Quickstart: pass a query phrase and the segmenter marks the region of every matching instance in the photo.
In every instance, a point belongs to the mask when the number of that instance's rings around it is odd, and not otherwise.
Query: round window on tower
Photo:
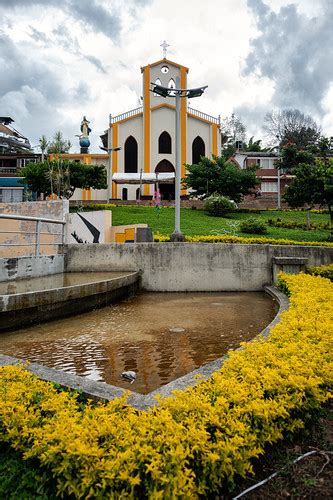
[[[161,72],[165,74],[168,73],[169,69],[168,66],[162,66],[161,71]]]

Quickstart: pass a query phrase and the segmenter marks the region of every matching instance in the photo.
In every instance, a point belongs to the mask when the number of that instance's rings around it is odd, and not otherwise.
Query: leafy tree
[[[254,140],[254,136],[252,136],[249,141],[248,144],[244,144],[244,151],[253,152],[264,152],[268,151],[269,148],[262,148],[261,145],[262,140]]]
[[[64,139],[61,131],[57,131],[55,134],[51,143],[49,143],[47,151],[54,154],[68,153],[72,146],[71,142],[68,140]]]
[[[278,168],[288,173],[293,173],[296,167],[302,164],[314,165],[316,157],[314,147],[308,147],[305,149],[300,149],[294,144],[288,144],[281,148],[281,156],[280,161],[278,164]]]
[[[306,115],[296,109],[287,109],[283,110],[273,111],[266,114],[264,128],[272,144],[283,146],[289,143],[295,144],[299,148],[303,148],[318,141],[321,132],[320,128],[310,115]]]
[[[56,159],[35,163],[28,163],[25,167],[20,170],[20,175],[24,177],[21,183],[25,184],[31,191],[36,192],[38,196],[42,193],[47,196],[55,192],[59,198],[69,198],[73,195],[75,188],[87,189],[91,188],[98,189],[107,189],[107,177],[105,165],[88,165],[60,159]]]
[[[261,145],[262,140],[254,140],[254,136],[252,136],[249,141],[248,144],[244,141],[242,141],[242,151],[247,152],[265,152],[270,150],[270,148],[262,148]],[[235,145],[231,142],[226,142],[222,148],[222,156],[228,159],[235,155],[235,154],[237,150],[236,145],[237,147],[237,140]]]
[[[221,156],[228,160],[234,156],[236,152],[236,148],[233,144],[229,143],[230,144],[226,144],[222,147]]]
[[[317,204],[321,206],[327,206],[330,214],[331,224],[331,232],[333,223],[333,159],[326,161],[317,158],[314,163],[301,163],[294,168],[293,175],[295,176],[291,185],[287,187],[284,198],[291,207],[301,207],[305,205],[310,208]]]
[[[239,117],[238,118],[233,112],[231,116],[224,119],[221,124],[221,131],[222,145],[223,147],[229,145],[235,146],[237,142],[245,142],[246,138],[246,127],[242,122]]]
[[[220,156],[221,157],[214,156],[212,160],[203,156],[198,164],[186,165],[187,174],[183,181],[184,186],[192,190],[191,196],[199,196],[205,198],[211,194],[215,193],[226,196],[238,203],[243,197],[251,192],[259,182],[255,174],[256,166],[251,167],[242,170],[233,163],[227,161],[226,157]]]

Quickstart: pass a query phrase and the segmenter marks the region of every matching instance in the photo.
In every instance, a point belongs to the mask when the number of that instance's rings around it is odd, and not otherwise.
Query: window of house
[[[261,162],[261,168],[266,169],[270,169],[274,168],[274,164],[272,159],[262,159]]]
[[[274,158],[260,158],[256,159],[256,165],[259,167],[257,168],[266,169],[273,169],[275,168],[274,163]]]
[[[261,189],[262,193],[277,193],[278,189],[277,182],[264,182],[262,183],[261,184]]]
[[[165,131],[160,134],[158,142],[158,152],[161,154],[171,154],[172,150],[171,141],[171,137],[168,132]]]
[[[128,198],[128,190],[127,188],[123,188],[122,191],[122,200],[127,200]]]

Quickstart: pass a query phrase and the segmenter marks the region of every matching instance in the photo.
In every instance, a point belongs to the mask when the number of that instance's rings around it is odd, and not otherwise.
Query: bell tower
[[[187,88],[187,78],[188,68],[166,58],[166,50],[169,45],[165,41],[161,46],[163,49],[163,58],[151,64],[145,66],[141,68],[143,80],[143,160],[144,172],[151,172],[152,149],[151,134],[152,112],[157,109],[162,108],[168,108],[175,109],[175,98],[171,96],[165,98],[150,91],[152,84],[157,84],[171,89],[176,87],[177,78],[179,78],[180,88],[184,89]],[[186,162],[186,146],[187,118],[186,99],[181,99],[180,121],[181,129],[181,160],[183,166]],[[149,194],[148,186],[144,186],[145,191],[144,194]]]

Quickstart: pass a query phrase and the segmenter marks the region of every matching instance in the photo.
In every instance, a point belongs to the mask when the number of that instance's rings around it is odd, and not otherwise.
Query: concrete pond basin
[[[29,362],[28,369],[44,380],[55,382],[65,387],[81,390],[88,398],[107,400],[123,395],[126,391],[131,391],[128,402],[138,409],[145,409],[156,404],[156,395],[172,395],[172,390],[185,388],[198,383],[197,374],[207,377],[222,366],[227,350],[239,348],[240,342],[252,340],[274,318],[284,299],[275,289],[266,290],[274,297],[275,302],[262,292],[232,293],[142,293],[134,295],[139,289],[140,273],[120,273],[105,275],[102,281],[98,273],[83,273],[73,273],[72,276],[51,276],[55,288],[50,288],[49,279],[39,279],[38,284],[45,289],[36,293],[45,295],[46,307],[53,295],[51,291],[62,292],[62,307],[51,307],[53,319],[56,310],[60,310],[60,318],[14,331],[11,325],[9,333],[1,332],[0,365],[23,363]],[[117,349],[112,348],[105,326],[118,321],[120,317],[133,316],[133,301],[141,302],[146,294],[151,308],[142,316],[142,311],[138,313],[143,343],[147,344],[144,351],[137,338],[130,338],[126,330],[135,332],[136,319],[131,323],[126,322],[116,333]],[[165,318],[154,323],[151,307],[156,308],[158,301],[162,309],[173,313],[175,303],[179,301],[179,311],[169,315],[168,322],[164,324],[164,330],[157,340],[151,341],[152,335],[155,326],[161,329]],[[0,291],[12,291],[11,296],[33,294],[31,279],[9,284],[0,283]],[[137,370],[138,378],[133,385],[121,379],[121,371],[130,369]],[[73,294],[78,296],[79,314],[72,315],[74,311],[61,312],[70,299],[74,301]],[[243,323],[231,331],[232,337],[225,333],[235,321],[238,311],[244,318]],[[108,306],[91,312],[79,312],[93,309],[84,307],[89,297],[93,299],[95,307]],[[99,288],[102,301],[87,293],[94,283],[96,292]],[[219,317],[220,312],[226,306],[230,320]],[[113,366],[113,377],[104,376],[103,371],[109,372]],[[82,305],[82,293],[74,288],[80,286],[84,291],[84,300]],[[210,319],[204,329],[205,319],[210,311]],[[116,282],[120,287],[121,293],[115,293]],[[221,322],[222,334],[216,326],[217,322]],[[208,349],[200,348],[204,339]],[[98,337],[90,337],[88,333],[93,331]],[[59,288],[61,280],[66,286]],[[81,332],[78,326],[80,322],[83,326]],[[61,331],[66,332],[64,341]],[[249,329],[243,328],[247,321]],[[215,317],[215,327],[211,318]],[[69,318],[60,320],[69,314]],[[211,333],[210,328],[217,328]]]
[[[103,306],[137,291],[140,284],[140,272],[93,272],[87,273],[79,272],[77,273],[62,273],[0,283],[0,332],[19,328],[23,326],[70,315]]]

